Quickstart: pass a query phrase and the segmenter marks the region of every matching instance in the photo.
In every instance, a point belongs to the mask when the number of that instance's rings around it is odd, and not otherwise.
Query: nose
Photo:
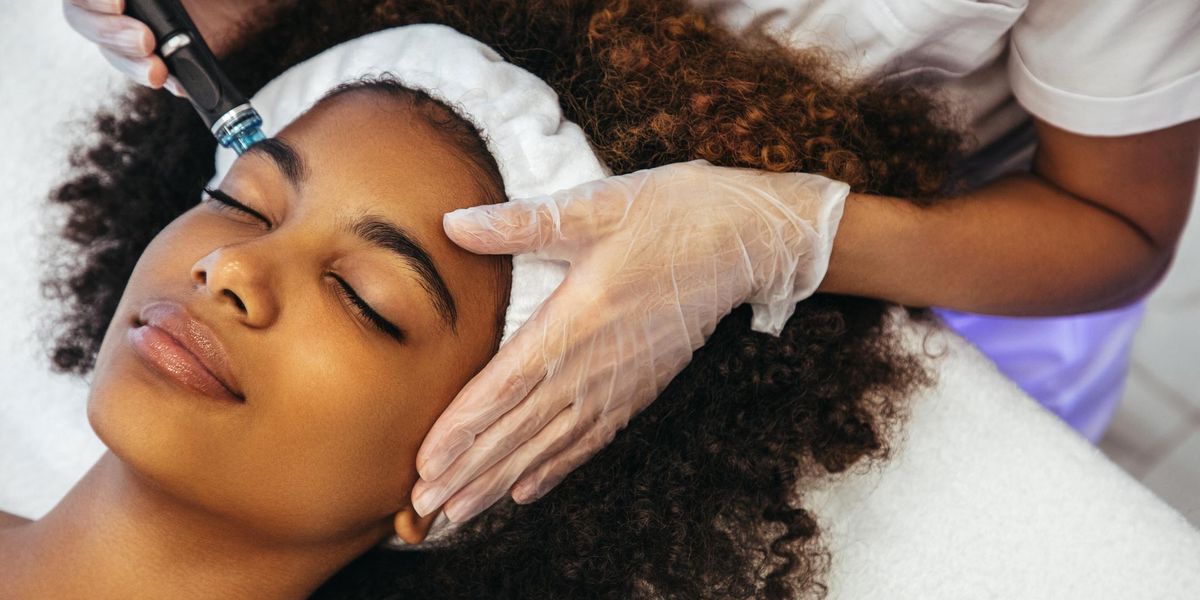
[[[224,246],[214,250],[200,259],[192,266],[191,276],[197,288],[205,291],[211,299],[222,305],[222,310],[228,311],[236,318],[248,326],[262,328],[270,326],[279,314],[279,304],[271,283],[271,268],[264,258],[249,248],[238,246]]]

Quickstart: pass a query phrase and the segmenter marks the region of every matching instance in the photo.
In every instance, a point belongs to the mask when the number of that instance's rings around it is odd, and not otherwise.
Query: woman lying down
[[[186,103],[164,94],[135,90],[115,112],[98,118],[99,141],[78,155],[77,172],[53,197],[71,212],[64,233],[83,256],[57,283],[69,309],[54,360],[63,370],[92,374],[88,418],[109,451],[53,510],[38,522],[13,521],[0,532],[0,598],[94,598],[791,598],[821,595],[827,556],[803,495],[813,479],[885,455],[889,429],[901,418],[906,399],[935,383],[927,361],[900,349],[895,327],[907,314],[878,302],[822,295],[801,303],[779,338],[750,331],[747,306],[725,319],[683,373],[601,453],[536,504],[502,503],[459,527],[416,515],[409,503],[416,450],[438,414],[562,276],[559,263],[466,253],[445,236],[441,215],[453,209],[548,193],[602,176],[699,158],[724,166],[823,173],[863,191],[929,198],[945,187],[959,138],[937,122],[935,104],[911,88],[843,86],[818,54],[799,55],[762,39],[735,38],[679,2],[603,3],[591,8],[481,2],[457,11],[434,2],[382,3],[366,23],[351,21],[331,1],[283,11],[228,61],[241,85],[254,90],[293,64],[253,99],[275,136],[236,160],[220,154],[214,177],[212,140]]]

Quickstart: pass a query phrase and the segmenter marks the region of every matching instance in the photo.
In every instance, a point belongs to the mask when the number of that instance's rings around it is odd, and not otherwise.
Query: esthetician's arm
[[[1148,292],[1169,265],[1191,202],[1200,148],[1200,121],[1124,138],[1088,138],[1038,122],[1040,144],[1032,173],[1000,180],[967,195],[924,208],[891,199],[852,194],[804,173],[748,173],[699,163],[669,165],[556,193],[550,207],[510,202],[446,215],[446,234],[469,251],[499,253],[533,252],[570,263],[568,279],[454,400],[429,433],[416,459],[422,479],[414,488],[414,507],[423,515],[441,506],[452,520],[466,520],[509,492],[520,503],[540,497],[601,448],[658,394],[729,310],[744,301],[753,304],[755,330],[778,333],[796,301],[817,290],[877,298],[914,306],[939,306],[965,311],[1009,315],[1061,315],[1120,306]]]
[[[885,198],[852,194],[840,224],[829,269],[819,291],[879,298],[913,306],[936,306],[971,312],[1006,315],[1061,315],[1120,307],[1147,293],[1169,266],[1191,205],[1200,153],[1200,120],[1157,131],[1124,137],[1084,137],[1036,120],[1039,144],[1032,173],[1006,177],[966,195],[923,208]]]

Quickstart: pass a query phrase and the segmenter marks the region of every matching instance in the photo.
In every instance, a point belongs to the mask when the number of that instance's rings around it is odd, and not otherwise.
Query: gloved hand
[[[108,62],[135,82],[156,89],[165,87],[178,97],[185,93],[174,78],[169,77],[166,65],[154,52],[156,41],[149,27],[137,20],[123,14],[125,0],[63,0],[63,13],[70,26],[83,36],[99,46],[102,54]]]
[[[662,391],[731,310],[746,301],[753,305],[753,329],[778,335],[798,301],[811,295],[825,275],[849,186],[820,176],[717,167],[697,160],[596,181],[540,198],[474,207],[446,214],[444,231],[457,245],[480,254],[535,254],[570,263],[565,281],[464,388],[430,430],[416,458],[421,479],[413,489],[414,508],[423,516],[442,506],[447,518],[460,523],[483,511],[511,490],[515,502],[528,503],[542,496],[603,447]]]

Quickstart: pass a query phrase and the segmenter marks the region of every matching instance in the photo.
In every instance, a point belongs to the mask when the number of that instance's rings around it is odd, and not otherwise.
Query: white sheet
[[[892,459],[882,467],[839,478],[811,497],[833,554],[830,598],[1089,598],[1200,598],[1200,536],[1186,521],[997,374],[988,361],[960,340],[942,332],[927,342],[919,328],[909,328],[914,344],[927,343],[947,351],[939,364],[941,385],[913,400],[911,417]],[[0,509],[35,518],[45,513],[88,468],[103,449],[87,427],[84,414],[85,382],[49,373],[37,325],[46,308],[37,288],[39,236],[47,218],[41,208],[46,191],[63,176],[67,145],[80,134],[63,126],[65,119],[85,117],[112,89],[115,79],[93,48],[76,38],[60,20],[58,2],[0,5],[0,119],[11,139],[24,139],[24,144],[0,146],[0,179],[3,183],[0,266],[0,487]]]
[[[96,49],[72,35],[61,19],[58,1],[0,3],[0,127],[4,142],[0,147],[0,382],[0,509],[28,516],[46,512],[91,465],[104,449],[87,426],[84,408],[86,384],[78,378],[50,374],[44,337],[39,332],[46,310],[39,288],[42,231],[48,226],[49,216],[43,208],[48,189],[64,175],[69,142],[80,135],[68,125],[69,120],[86,118],[102,98],[110,96],[115,78]]]
[[[961,338],[946,330],[911,325],[905,332],[910,348],[937,354],[939,385],[913,399],[910,418],[894,446],[894,456],[879,469],[864,469],[830,482],[807,503],[817,514],[833,557],[829,599],[903,598],[1190,599],[1200,598],[1200,534],[1181,516],[1111,462],[1093,446],[1003,377],[989,360]]]

